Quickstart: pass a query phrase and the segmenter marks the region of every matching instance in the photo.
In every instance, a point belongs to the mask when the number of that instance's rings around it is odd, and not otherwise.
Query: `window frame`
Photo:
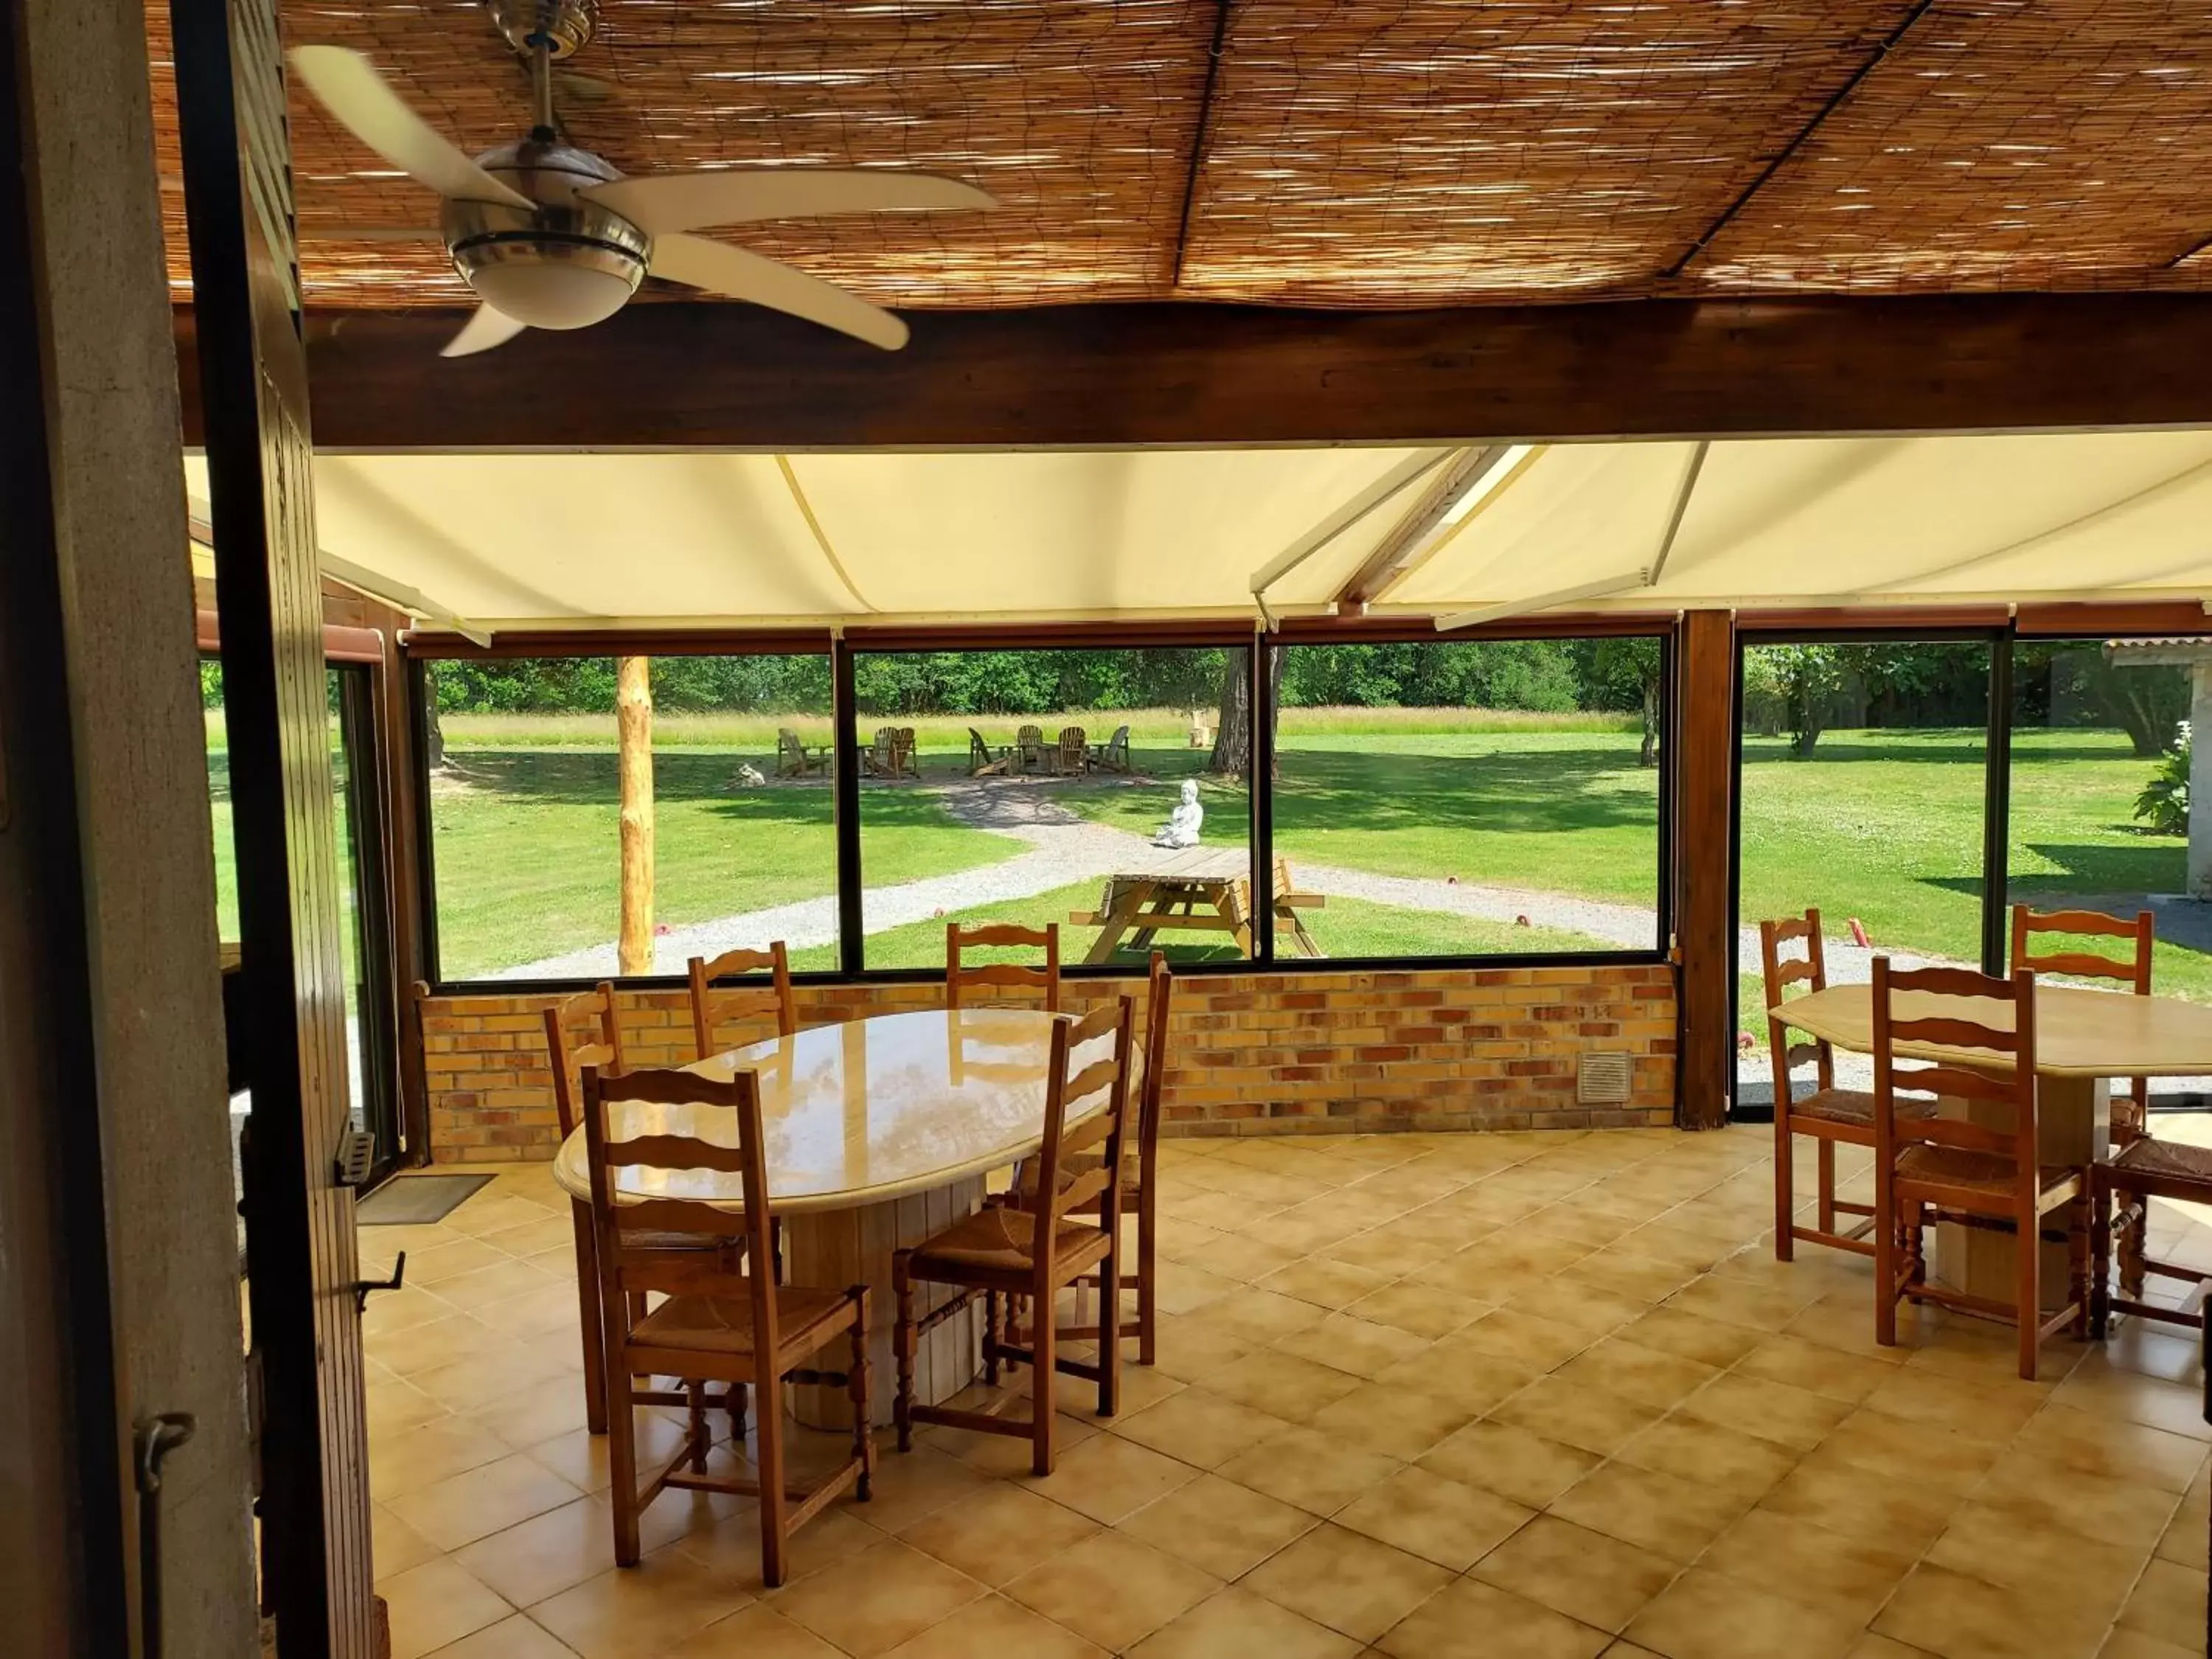
[[[1270,648],[1310,644],[1435,642],[1440,637],[1427,617],[1283,617],[1267,629],[1257,617],[1168,621],[1140,625],[1097,622],[1024,625],[892,626],[744,630],[532,630],[500,633],[486,646],[446,635],[406,640],[404,690],[416,744],[416,916],[433,995],[538,995],[566,993],[593,982],[586,979],[449,979],[443,976],[436,912],[437,884],[428,781],[427,665],[436,661],[562,657],[826,654],[832,668],[833,763],[840,967],[793,973],[798,985],[943,983],[944,968],[871,968],[865,965],[860,835],[860,747],[853,669],[858,654],[966,650],[1132,649],[1218,647],[1249,648],[1257,709]],[[1679,623],[1673,615],[1583,613],[1515,619],[1456,633],[1456,641],[1654,636],[1662,646],[1654,948],[1644,950],[1308,958],[1276,957],[1272,927],[1256,929],[1250,958],[1183,964],[1176,971],[1195,977],[1355,972],[1436,972],[1668,965],[1674,946]],[[1273,829],[1272,720],[1253,720],[1248,840],[1255,912],[1272,912]],[[1103,980],[1128,977],[1129,964],[1063,963],[1064,978]],[[622,976],[617,983],[639,991],[681,988],[679,975]]]

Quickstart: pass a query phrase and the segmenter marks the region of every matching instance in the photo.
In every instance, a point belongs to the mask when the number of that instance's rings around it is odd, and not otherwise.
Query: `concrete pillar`
[[[2189,823],[2185,891],[2196,898],[2212,898],[2212,660],[2200,659],[2191,664],[2191,714],[2192,740],[2189,787],[2191,810]]]

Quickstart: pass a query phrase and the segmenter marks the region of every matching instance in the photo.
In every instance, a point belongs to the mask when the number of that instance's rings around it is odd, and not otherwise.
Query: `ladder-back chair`
[[[611,1405],[609,1443],[616,1562],[628,1567],[640,1560],[640,1515],[666,1486],[757,1496],[761,1522],[763,1581],[771,1588],[783,1583],[789,1535],[847,1488],[870,1498],[874,1453],[870,1423],[867,1288],[834,1290],[778,1285],[772,1274],[739,1273],[727,1255],[682,1255],[634,1245],[633,1226],[714,1235],[741,1243],[752,1263],[770,1261],[771,1209],[756,1076],[747,1069],[722,1083],[685,1071],[642,1069],[611,1078],[587,1068],[582,1079],[600,1309],[607,1334],[605,1384]],[[786,1484],[781,1384],[793,1380],[847,1386],[854,1414],[851,1455],[808,1487]],[[637,1464],[633,1407],[653,1398],[632,1389],[635,1376],[685,1376],[690,1420],[682,1446],[668,1463],[641,1482]],[[616,1204],[611,1173],[624,1167],[738,1175],[744,1212],[736,1215],[696,1200],[659,1198]],[[708,1473],[709,1406],[727,1406],[741,1437],[743,1389],[750,1384],[760,1392],[754,1463],[759,1478]],[[633,1105],[675,1109],[646,1116],[645,1122],[728,1115],[735,1133],[712,1139],[674,1130],[634,1132],[615,1115]],[[808,1361],[842,1335],[850,1346],[842,1373],[813,1370]],[[703,1385],[720,1380],[726,1393],[711,1401]],[[666,1298],[641,1314],[648,1291]]]
[[[2025,904],[2014,904],[2011,911],[2010,963],[2012,970],[2114,980],[2128,986],[2134,995],[2151,995],[2155,919],[2154,912],[2142,909],[2131,921],[2092,911],[2036,912]],[[2148,1132],[2148,1079],[2129,1079],[2127,1091],[2111,1095],[2112,1131],[2122,1144]],[[2052,934],[2065,939],[2118,939],[2130,941],[2131,947],[2125,959],[2111,957],[2085,949],[2057,948],[2037,952],[2033,947],[2037,934]]]
[[[957,1009],[972,1000],[971,993],[978,988],[1034,988],[1040,992],[1045,1011],[1058,1012],[1060,999],[1060,952],[1058,925],[1051,922],[1039,930],[1008,923],[986,924],[970,927],[948,922],[946,951],[946,1000],[948,1008]],[[967,967],[963,952],[973,949],[1041,946],[1045,955],[1042,968],[1004,962]]]
[[[795,1036],[798,1025],[786,944],[779,939],[765,951],[734,950],[710,958],[693,957],[688,964],[695,1060],[706,1060],[715,1051],[714,1033],[718,1025],[773,1016],[778,1036]],[[771,976],[767,988],[756,983],[720,989],[720,981],[764,973]]]
[[[2022,971],[2006,981],[1956,967],[1893,970],[1887,957],[1873,963],[1872,1006],[1875,1073],[1876,1336],[1884,1346],[1896,1344],[1896,1304],[1907,1297],[2013,1322],[2018,1328],[2020,1374],[2033,1381],[2041,1340],[2064,1327],[2086,1335],[2087,1321],[2088,1176],[2085,1168],[2043,1166],[2039,1153],[2033,974]],[[1927,1278],[1923,1239],[1930,1215],[1970,1225],[2013,1231],[2015,1253],[2014,1294],[2008,1301],[1936,1284]],[[2048,1317],[2043,1313],[2041,1258],[2045,1218],[2060,1214],[2069,1247],[2069,1281],[2067,1304]],[[1974,1117],[1904,1116],[1898,1111],[1898,1091],[1963,1101]],[[1899,1046],[1985,1053],[1987,1066],[1946,1056],[1923,1069],[1898,1069]],[[1974,1002],[2011,1012],[2009,1028],[1972,1015]]]
[[[1053,1310],[1059,1292],[1095,1273],[1103,1284],[1119,1284],[1120,1180],[1132,1013],[1130,999],[1120,998],[1079,1019],[1056,1018],[1049,1038],[1042,1141],[1036,1160],[1035,1208],[990,1206],[892,1258],[897,1378],[895,1412],[899,1449],[910,1450],[915,1424],[931,1423],[1030,1440],[1035,1475],[1049,1475],[1054,1461],[1054,1376],[1063,1372],[1097,1382],[1098,1414],[1110,1417],[1116,1407],[1121,1344],[1102,1341],[1095,1364],[1060,1355]],[[1012,1420],[994,1410],[976,1411],[915,1403],[913,1395],[914,1364],[920,1337],[980,1297],[987,1298],[983,1357],[987,1383],[1006,1363],[1028,1364],[1033,1372],[1029,1421]],[[1010,1340],[1002,1330],[1004,1308],[1014,1298],[1026,1298],[1033,1310],[1028,1347]],[[918,1282],[951,1286],[955,1294],[917,1320],[912,1291]],[[1088,1152],[1097,1165],[1068,1181],[1059,1179],[1063,1165]]]

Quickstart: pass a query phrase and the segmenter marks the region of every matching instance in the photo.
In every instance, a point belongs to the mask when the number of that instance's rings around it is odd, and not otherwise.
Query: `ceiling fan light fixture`
[[[635,291],[644,272],[642,261],[630,260],[623,270],[616,257],[603,250],[582,249],[580,258],[544,257],[548,244],[536,244],[526,248],[510,243],[486,245],[478,253],[503,252],[507,257],[466,260],[457,253],[456,261],[477,297],[500,313],[534,329],[574,330],[602,322],[621,309]]]

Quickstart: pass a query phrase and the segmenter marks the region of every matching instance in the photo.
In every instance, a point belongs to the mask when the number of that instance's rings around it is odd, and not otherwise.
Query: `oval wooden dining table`
[[[771,1210],[781,1219],[786,1279],[830,1289],[866,1283],[874,1290],[871,1352],[877,1378],[892,1377],[890,1256],[971,1213],[981,1202],[986,1175],[1038,1151],[1042,1140],[1050,1030],[1056,1016],[1030,1009],[969,1008],[879,1016],[808,1030],[715,1054],[685,1069],[722,1080],[749,1066],[758,1079]],[[973,1309],[939,1325],[925,1340],[915,1365],[916,1398],[937,1404],[975,1380],[981,1311]],[[698,1200],[733,1213],[744,1211],[738,1175],[710,1170],[672,1171],[632,1166],[613,1171],[616,1203],[660,1196]],[[734,1121],[726,1110],[708,1106],[615,1103],[610,1109],[613,1137],[676,1133],[723,1145],[734,1145]],[[849,1426],[848,1402],[842,1388],[793,1387],[793,1407],[801,1423],[826,1429]],[[589,1182],[580,1128],[567,1139],[555,1160],[554,1178],[568,1194],[589,1201]],[[891,1422],[891,1389],[878,1387],[872,1413],[879,1425]],[[1076,1122],[1105,1105],[1103,1093],[1069,1114]]]
[[[2086,1165],[2107,1154],[2110,1137],[2110,1085],[2113,1078],[2212,1075],[2212,1008],[2174,999],[2039,982],[2034,994],[2039,1149],[2044,1164]],[[1998,1231],[1946,1224],[1939,1227],[1934,1269],[1944,1284],[2007,1301],[2013,1292],[2013,1239]],[[1870,1054],[1874,1047],[1871,986],[1835,985],[1785,1002],[1778,1011],[1790,1026],[1846,1050]],[[1959,1012],[1988,1026],[2009,1030],[2013,1014],[2008,1004],[1899,992],[1894,1011],[1901,1020]],[[1900,1056],[1984,1070],[2009,1070],[2008,1061],[1991,1051],[1916,1042],[1898,1044]],[[2053,1295],[2052,1306],[2063,1300],[2068,1279],[2063,1244],[2048,1244],[2044,1281]],[[1948,1101],[1944,1109],[1979,1118],[1990,1109]]]

